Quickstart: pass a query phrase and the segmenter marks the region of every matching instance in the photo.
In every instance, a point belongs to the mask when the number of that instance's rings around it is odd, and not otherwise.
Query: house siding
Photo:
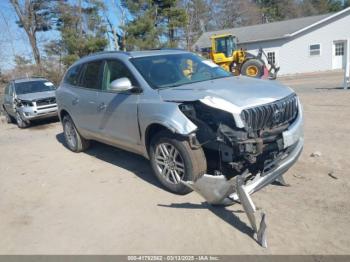
[[[266,53],[272,51],[276,52],[276,64],[281,67],[278,75],[283,75],[301,73],[307,73],[321,71],[332,70],[333,42],[339,40],[345,40],[350,38],[350,16],[348,11],[340,16],[308,30],[292,38],[270,41],[254,43],[240,44],[239,46],[244,48],[252,53],[257,54],[259,47],[262,47]],[[309,51],[309,46],[312,44],[321,44],[321,54],[318,56],[310,56]]]

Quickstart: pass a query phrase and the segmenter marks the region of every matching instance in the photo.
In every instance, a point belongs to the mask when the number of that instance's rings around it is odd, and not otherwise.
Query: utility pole
[[[350,86],[350,38],[347,39],[346,56],[345,72],[344,75],[344,89],[348,89]]]

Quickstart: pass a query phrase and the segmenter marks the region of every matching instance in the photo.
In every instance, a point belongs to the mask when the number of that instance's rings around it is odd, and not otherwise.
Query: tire
[[[27,128],[30,124],[30,122],[25,120],[24,121],[21,115],[17,110],[16,112],[16,120],[17,126],[21,129]]]
[[[256,59],[250,59],[245,62],[244,63],[241,68],[241,74],[247,76],[255,78],[260,78],[263,76],[264,72],[264,64],[260,61]]]
[[[206,159],[202,148],[192,149],[189,144],[188,141],[167,131],[161,131],[152,138],[150,146],[150,159],[151,165],[156,176],[163,186],[173,193],[180,194],[186,194],[192,191],[191,189],[181,183],[179,179],[186,181],[195,181],[205,173],[207,169]],[[163,156],[168,155],[168,160]]]
[[[66,115],[65,117],[64,115],[62,122],[64,134],[66,145],[70,150],[77,153],[80,152],[84,151],[89,148],[90,144],[90,141],[82,137],[77,130],[70,116]]]
[[[15,121],[15,119],[11,116],[8,114],[6,110],[4,110],[4,114],[6,118],[6,122],[9,124],[16,122]]]

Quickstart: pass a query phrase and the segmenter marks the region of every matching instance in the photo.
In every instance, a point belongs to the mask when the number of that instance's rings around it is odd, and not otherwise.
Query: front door
[[[15,116],[14,98],[14,92],[13,85],[10,83],[5,89],[4,103],[5,109],[8,114],[12,116]]]
[[[346,41],[335,41],[334,43],[333,41],[332,67],[334,69],[341,69],[345,68],[345,64],[346,60],[345,56],[346,46]]]
[[[110,84],[113,80],[125,77],[129,78],[133,85],[136,85],[134,78],[123,62],[116,60],[107,60],[105,64],[102,88],[98,93],[98,113],[97,122],[98,126],[99,140],[102,140],[107,143],[131,149],[136,149],[140,143],[140,137],[138,123],[138,103],[140,94],[128,91],[122,92],[116,92],[109,90]]]

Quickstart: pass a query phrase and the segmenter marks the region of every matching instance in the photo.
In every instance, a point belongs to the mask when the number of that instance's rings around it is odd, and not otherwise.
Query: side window
[[[110,84],[113,81],[117,79],[125,77],[129,79],[134,86],[137,85],[134,77],[125,64],[117,60],[107,60],[105,65],[104,76],[103,86],[103,90],[109,90]]]
[[[309,55],[312,56],[320,56],[321,52],[321,49],[320,44],[313,44],[309,46]]]
[[[80,86],[83,87],[91,89],[100,89],[101,87],[101,76],[100,78],[103,62],[101,59],[100,61],[96,61],[87,63],[83,66],[83,71],[82,76],[80,82]]]
[[[79,65],[73,67],[68,71],[64,80],[65,83],[72,85],[77,85],[78,81],[79,74],[81,66]]]
[[[268,61],[269,61],[273,64],[277,63],[276,62],[276,59],[275,52],[269,52],[267,53]]]

